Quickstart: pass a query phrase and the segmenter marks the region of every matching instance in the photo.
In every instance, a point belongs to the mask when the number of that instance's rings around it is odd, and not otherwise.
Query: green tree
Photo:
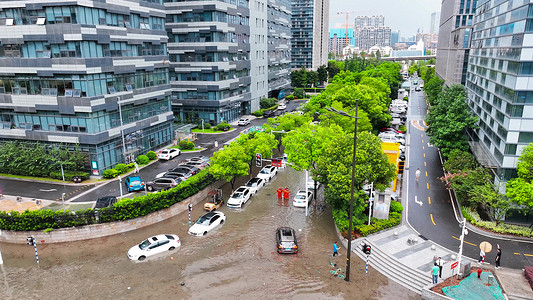
[[[332,60],[328,61],[327,71],[330,79],[335,77],[340,71],[341,69],[336,61],[330,61]]]
[[[461,171],[472,170],[479,166],[478,165],[473,155],[466,151],[463,151],[459,149],[454,149],[449,152],[448,158],[444,164],[444,168],[451,173],[456,173]]]
[[[218,179],[223,179],[230,183],[233,191],[237,176],[245,176],[249,174],[248,157],[243,147],[234,142],[214,153],[211,159],[211,165],[208,172]]]
[[[517,169],[518,177],[509,180],[506,186],[506,196],[513,202],[521,206],[523,214],[529,212],[533,207],[533,143],[530,143],[528,146],[524,147],[517,163]]]
[[[474,186],[469,192],[469,196],[471,201],[480,205],[485,208],[486,208],[493,220],[495,220],[497,224],[503,219],[506,213],[510,207],[510,203],[507,198],[503,195],[495,188],[493,184],[486,182],[485,184],[481,185]]]
[[[314,71],[308,71],[307,74],[307,85],[305,86],[315,87],[318,85],[319,77],[318,78],[318,73]]]
[[[465,96],[465,90],[463,86],[459,85],[453,85],[447,88],[439,96],[436,105],[430,106],[426,121],[428,125],[426,132],[430,138],[429,142],[441,149],[443,155],[446,159],[451,150],[456,149],[467,151],[469,147],[467,138],[465,134],[465,129],[472,129],[476,128],[477,117],[472,115],[469,111]]]
[[[325,66],[320,66],[317,71],[318,75],[318,79],[319,85],[323,85],[328,79],[328,74],[327,70]]]
[[[307,72],[305,68],[303,68],[299,70],[294,70],[291,74],[291,82],[293,87],[305,87],[305,86],[307,82]]]
[[[434,105],[435,104],[440,93],[442,92],[444,84],[444,80],[441,79],[436,76],[433,76],[429,81],[425,81],[424,88],[425,93],[426,91],[428,101],[430,105]]]
[[[241,146],[244,150],[248,164],[249,168],[248,172],[251,173],[251,168],[253,164],[256,153],[260,153],[265,158],[272,157],[273,153],[273,149],[278,145],[278,142],[273,135],[263,132],[256,132],[258,133],[242,134],[236,139],[236,143]]]
[[[472,192],[473,188],[478,186],[482,186],[486,184],[490,184],[492,178],[488,170],[484,168],[479,167],[472,170],[462,170],[455,173],[448,173],[443,177],[441,179],[446,185],[449,188],[453,189],[457,196],[458,200],[462,205],[467,206],[476,207],[478,199],[471,200]]]

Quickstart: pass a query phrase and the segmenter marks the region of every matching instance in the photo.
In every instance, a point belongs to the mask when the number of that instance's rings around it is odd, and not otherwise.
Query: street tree
[[[317,71],[318,75],[318,79],[319,85],[323,85],[328,79],[328,75],[327,70],[325,66],[320,66]]]
[[[305,86],[315,87],[318,85],[319,79],[318,74],[316,71],[312,71],[312,70],[307,72],[307,85]]]
[[[479,166],[473,155],[466,151],[463,151],[459,149],[454,149],[449,152],[448,158],[443,165],[446,170],[451,173],[456,173],[461,171],[472,170]]]
[[[243,147],[234,142],[229,145],[222,149],[221,149],[214,153],[211,159],[211,165],[208,172],[218,179],[223,179],[230,183],[233,191],[237,176],[245,176],[249,174],[248,158]]]
[[[522,212],[525,213],[529,212],[533,207],[533,143],[530,143],[528,146],[524,147],[517,163],[517,169],[518,177],[509,180],[506,186],[506,196],[513,202],[522,207]]]
[[[305,87],[305,86],[307,82],[307,72],[305,68],[301,68],[300,70],[294,70],[291,74],[291,82],[293,87]]]
[[[273,135],[263,132],[255,132],[257,133],[242,134],[236,139],[236,143],[244,149],[244,153],[248,162],[248,173],[251,174],[251,170],[256,154],[259,153],[265,158],[272,157],[273,153],[273,149],[278,145],[278,142]]]
[[[506,197],[498,191],[492,183],[486,182],[485,184],[481,185],[474,186],[469,192],[470,201],[476,203],[486,210],[490,215],[493,220],[498,224],[504,217],[506,213],[510,208],[510,203]]]
[[[443,155],[446,159],[451,150],[456,149],[467,151],[469,147],[467,138],[465,134],[465,130],[470,129],[475,129],[478,118],[470,113],[469,108],[466,102],[465,91],[464,87],[460,85],[453,85],[445,90],[438,97],[437,103],[429,108],[429,112],[426,117],[426,122],[428,125],[426,132],[430,138],[429,142],[441,149]]]
[[[345,134],[329,142],[323,153],[319,158],[317,164],[317,173],[321,174],[321,179],[327,183],[325,190],[325,197],[327,202],[332,205],[333,209],[347,212],[349,206],[351,187],[353,144],[354,143],[353,136]],[[361,224],[364,218],[365,202],[366,198],[359,192],[362,188],[362,185],[367,182],[383,185],[389,184],[396,177],[395,166],[389,162],[388,158],[382,149],[380,139],[376,136],[369,132],[359,132],[357,135],[357,146],[355,162],[354,188],[356,192],[354,199],[354,215],[356,224]]]
[[[334,78],[341,70],[341,69],[339,66],[340,63],[336,61],[332,60],[331,59],[328,63],[327,69],[328,75],[330,79]]]
[[[438,95],[442,92],[444,82],[445,81],[436,76],[433,76],[429,81],[425,81],[424,88],[425,93],[426,91],[428,101],[430,105],[432,105],[436,104],[437,99]]]

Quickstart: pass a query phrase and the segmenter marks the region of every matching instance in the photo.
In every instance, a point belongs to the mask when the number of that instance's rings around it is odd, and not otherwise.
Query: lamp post
[[[202,133],[204,133],[204,119],[203,118],[201,119],[202,123]]]
[[[65,205],[64,200],[65,193],[62,193],[62,205],[63,211],[65,209]]]
[[[337,110],[327,106],[326,110],[340,115],[349,117],[355,119],[354,134],[354,142],[352,162],[351,187],[351,193],[349,209],[349,223],[348,238],[347,255],[347,259],[346,274],[345,281],[349,281],[350,269],[351,248],[352,238],[353,207],[354,195],[355,166],[355,162],[357,142],[357,130],[358,108],[358,99],[355,100],[356,106],[355,116],[352,116],[343,111]]]

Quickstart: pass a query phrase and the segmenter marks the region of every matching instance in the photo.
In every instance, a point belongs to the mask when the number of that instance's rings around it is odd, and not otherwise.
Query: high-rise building
[[[217,124],[222,121],[232,121],[259,108],[259,100],[290,86],[290,0],[267,1],[263,0],[250,2],[245,0],[223,1],[214,6],[211,2],[199,1],[165,0],[167,28],[169,38],[170,78],[172,89],[172,107],[178,119],[186,123],[198,123],[201,119],[212,124]]]
[[[475,13],[477,0],[442,0],[439,30],[439,36],[437,48],[436,74],[445,80],[446,85],[457,84],[464,84],[466,79],[466,70],[469,52],[473,17]]]
[[[122,162],[129,162],[132,158],[170,143],[173,139],[173,114],[170,108],[170,88],[168,74],[167,38],[163,0],[86,1],[42,1],[30,0],[12,1],[0,1],[0,100],[0,141],[33,141],[49,145],[63,144],[73,148],[78,144],[80,150],[88,154],[93,175],[100,175],[102,171]]]
[[[361,28],[355,28],[354,36],[355,42],[355,46],[362,50],[367,50],[374,46],[383,47],[388,46],[392,46],[391,39],[392,41],[392,32],[390,27],[363,27]]]
[[[496,183],[507,181],[516,174],[517,161],[522,149],[533,141],[533,86],[528,82],[533,74],[533,44],[531,40],[530,28],[526,25],[530,21],[528,12],[532,9],[528,1],[499,1],[479,0],[472,35],[472,48],[470,53],[466,84],[468,92],[468,103],[473,113],[479,117],[479,129],[470,132],[471,136],[471,148],[477,159],[482,165],[494,170]]]
[[[434,34],[438,34],[439,32],[439,31],[440,11],[436,11],[431,14],[430,32],[428,33]]]
[[[400,42],[400,31],[391,31],[391,47],[393,47],[398,43]]]
[[[321,65],[326,65],[328,60],[329,22],[329,0],[292,0],[292,50],[291,54],[292,64],[291,62],[292,69],[299,69],[303,67],[312,70],[317,70]]]
[[[383,27],[385,26],[384,22],[384,18],[383,14],[378,16],[356,16],[355,19],[355,28],[372,27]]]
[[[343,49],[347,46],[354,46],[354,38],[353,40],[354,29],[349,27],[347,32],[345,28],[336,28],[329,30],[329,44],[328,49],[329,49],[328,53],[333,53],[338,56],[343,53]]]

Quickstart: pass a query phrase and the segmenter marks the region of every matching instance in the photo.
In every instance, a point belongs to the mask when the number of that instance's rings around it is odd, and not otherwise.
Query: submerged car
[[[245,186],[241,186],[235,190],[227,202],[227,206],[231,208],[242,208],[242,207],[250,198],[252,193],[251,193],[249,188]]]
[[[257,194],[258,190],[264,186],[265,184],[265,180],[261,178],[255,177],[254,177],[247,182],[245,186],[251,190],[249,191],[253,194]]]
[[[129,249],[127,256],[132,260],[137,260],[141,261],[150,256],[161,253],[167,251],[171,251],[182,245],[178,236],[174,234],[162,234],[160,235],[153,236],[147,239],[135,246]]]
[[[304,190],[300,190],[302,191],[298,191],[293,200],[293,206],[298,207],[307,207],[312,200],[313,191],[308,190],[307,195],[306,197],[306,191]]]
[[[103,196],[105,197],[98,198],[95,204],[94,210],[95,209],[99,209],[113,206],[113,204],[117,202],[117,198],[114,196]]]
[[[277,174],[277,168],[273,166],[266,166],[262,168],[256,177],[261,178],[268,182],[269,181]]]
[[[225,222],[226,218],[223,212],[218,211],[214,211],[206,214],[199,218],[197,222],[189,228],[188,234],[195,236],[199,236],[206,235],[207,233]]]
[[[277,252],[281,254],[298,254],[298,246],[296,237],[294,229],[287,227],[281,227],[276,230],[276,240]]]
[[[127,177],[125,180],[125,184],[128,190],[128,192],[137,191],[141,191],[145,189],[145,183],[141,180],[139,176],[130,176],[132,177]]]

